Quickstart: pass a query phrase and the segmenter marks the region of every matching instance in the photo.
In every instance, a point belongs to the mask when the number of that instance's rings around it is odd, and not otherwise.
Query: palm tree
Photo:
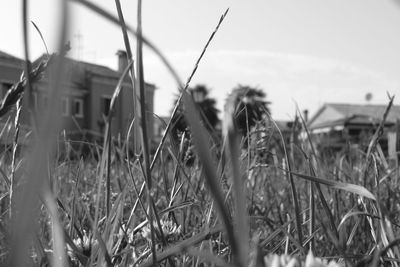
[[[265,117],[267,113],[270,113],[269,106],[270,102],[265,100],[266,96],[262,89],[256,87],[252,87],[247,85],[239,85],[233,89],[227,100],[227,104],[235,106],[235,114],[234,114],[236,126],[239,132],[241,132],[243,136],[246,136],[249,130],[259,121]]]
[[[219,111],[216,107],[216,100],[209,97],[209,89],[204,85],[197,85],[193,88],[189,88],[189,92],[192,96],[194,101],[197,105],[201,117],[203,121],[204,126],[210,130],[213,130],[218,125],[219,121],[218,115]],[[172,131],[174,135],[179,133],[188,132],[188,126],[185,120],[184,115],[184,108],[181,103],[176,114],[172,120],[173,126]],[[178,99],[175,99],[175,104]]]
[[[192,97],[194,102],[197,106],[199,112],[202,119],[202,123],[209,131],[213,131],[219,123],[220,121],[218,117],[219,110],[216,107],[216,99],[209,97],[209,89],[204,85],[199,84],[188,90]],[[184,107],[181,103],[177,110],[176,114],[172,119],[172,126],[171,131],[173,138],[178,143],[183,133],[185,133],[186,138],[185,142],[186,144],[186,153],[185,162],[190,165],[194,159],[193,152],[191,148],[190,132],[186,121],[184,115]],[[176,103],[177,99],[173,102]]]

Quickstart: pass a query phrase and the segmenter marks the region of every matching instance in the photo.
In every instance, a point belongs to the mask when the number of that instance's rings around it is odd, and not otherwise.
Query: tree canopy
[[[262,89],[256,87],[252,87],[247,85],[239,85],[233,89],[227,100],[228,104],[233,104],[235,108],[235,112],[234,116],[237,129],[244,135],[247,135],[248,132],[255,124],[266,116],[266,114],[270,112],[269,106],[270,102],[265,100],[266,95]]]
[[[213,130],[218,125],[219,121],[218,115],[219,111],[216,107],[216,99],[209,97],[209,89],[205,85],[199,84],[193,88],[189,88],[188,91],[192,96],[194,101],[197,106],[201,116],[203,125],[210,130]],[[184,113],[184,107],[181,103],[176,114],[172,120],[173,126],[172,131],[174,136],[178,136],[179,133],[188,132],[188,126],[185,120]],[[177,97],[174,102],[176,104]]]

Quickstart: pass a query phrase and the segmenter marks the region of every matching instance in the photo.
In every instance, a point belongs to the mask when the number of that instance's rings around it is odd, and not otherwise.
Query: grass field
[[[147,46],[161,58],[181,89],[181,100],[185,106],[185,115],[190,127],[195,159],[193,165],[185,162],[183,141],[177,143],[169,139],[169,126],[155,153],[150,153],[145,124],[141,129],[140,154],[131,153],[134,149],[130,142],[115,142],[108,130],[113,120],[111,114],[107,119],[103,143],[89,143],[84,146],[90,151],[83,158],[76,144],[54,134],[61,130],[55,110],[61,93],[57,78],[51,85],[52,91],[47,112],[35,115],[31,141],[28,145],[20,146],[18,131],[21,126],[13,116],[1,133],[6,134],[8,126],[12,131],[14,141],[10,148],[0,153],[0,212],[0,266],[278,266],[375,266],[397,266],[400,258],[399,243],[399,166],[390,165],[379,151],[379,130],[368,138],[368,147],[348,150],[332,154],[320,153],[308,135],[303,121],[303,137],[291,143],[285,143],[273,121],[267,116],[247,137],[246,146],[234,123],[234,106],[228,101],[225,112],[222,138],[218,140],[200,124],[199,115],[186,91],[201,59],[226,13],[222,17],[194,66],[193,72],[185,85],[157,47],[141,35],[140,0],[138,10],[138,22],[136,30],[124,24],[122,8],[117,0],[118,19],[90,2],[74,0],[111,22],[120,24],[129,59],[135,58],[136,65],[130,63],[124,74],[130,76],[144,108],[142,46]],[[24,97],[29,97],[29,84],[37,79],[48,65],[44,62],[33,71],[27,63],[25,73],[31,74],[21,78],[2,102],[0,114],[7,116],[8,109],[20,106],[21,90],[25,90]],[[65,34],[68,23],[68,7],[65,1],[63,22],[60,31],[60,55],[64,54]],[[133,56],[127,35],[135,35],[137,51]],[[61,74],[62,58],[54,57],[54,71]],[[120,88],[120,84],[116,86],[110,110],[113,110]],[[145,121],[146,113],[143,107],[135,113]],[[75,148],[67,153],[62,147]]]

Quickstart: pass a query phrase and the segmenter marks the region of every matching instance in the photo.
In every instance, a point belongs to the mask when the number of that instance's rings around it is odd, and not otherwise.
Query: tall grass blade
[[[43,194],[43,199],[46,205],[51,217],[51,222],[53,230],[52,233],[53,245],[53,249],[52,266],[68,266],[67,256],[65,251],[65,247],[64,232],[63,227],[58,217],[57,207],[56,202],[48,186],[45,187]]]
[[[230,158],[231,164],[233,180],[233,185],[234,199],[236,208],[235,215],[235,219],[237,226],[237,244],[239,256],[237,260],[239,261],[241,266],[246,266],[249,250],[249,245],[248,243],[250,231],[246,204],[247,202],[246,192],[247,186],[242,185],[247,182],[243,180],[243,174],[240,168],[241,164],[239,161],[240,155],[240,150],[239,145],[240,135],[235,125],[235,121],[236,107],[234,102],[229,102],[225,109],[224,124],[224,135],[226,139],[226,147],[227,163]],[[249,153],[247,157],[251,157]]]
[[[24,65],[24,70],[26,74],[31,73],[31,65],[29,53],[29,49],[28,22],[28,13],[27,0],[22,0],[22,21],[23,29],[24,51],[25,60]],[[26,75],[26,90],[28,94],[28,99],[29,107],[32,112],[33,104],[32,83],[31,79],[29,75]]]
[[[52,154],[55,143],[55,136],[58,132],[59,127],[58,110],[58,102],[60,98],[60,85],[62,69],[62,57],[65,53],[64,48],[68,17],[68,8],[65,0],[62,5],[61,28],[58,32],[59,38],[59,45],[60,55],[57,59],[54,74],[50,82],[49,103],[47,111],[41,119],[40,127],[34,137],[34,141],[32,149],[27,159],[25,174],[22,178],[21,185],[15,196],[15,214],[12,219],[12,234],[11,249],[9,259],[9,266],[26,266],[28,247],[37,227],[37,223],[38,209],[40,204],[39,197],[44,193],[43,188],[46,188],[48,181],[44,179],[47,175],[47,163],[48,154]],[[57,248],[53,257],[63,257],[62,252]],[[59,239],[54,241],[57,247],[61,246],[62,240]],[[9,91],[9,95],[15,94],[16,86],[14,89]],[[30,71],[27,71],[26,76],[30,79]],[[7,96],[2,103],[2,108],[6,100]],[[24,80],[27,85],[29,81]],[[21,88],[21,94],[23,89]]]
[[[305,131],[306,135],[309,145],[310,150],[311,150],[309,162],[309,166],[310,172],[312,176],[316,176],[316,169],[319,165],[318,163],[316,151],[312,142],[311,136],[306,122],[300,112],[298,106],[296,106],[296,108],[301,120],[303,129]],[[338,230],[337,230],[334,218],[332,213],[324,196],[320,187],[320,184],[316,183],[314,183],[316,190],[317,188],[318,195],[320,199],[325,213],[329,219],[331,230],[334,231],[336,238],[339,238]],[[314,214],[315,216],[315,211]]]
[[[29,76],[31,81],[37,81],[47,68],[49,63],[53,60],[53,56],[51,56],[46,59],[40,62],[36,68],[32,70],[29,74],[25,73],[22,74],[20,80],[11,87],[6,93],[3,97],[0,106],[0,117],[3,116],[15,106],[17,102],[21,97],[23,93],[27,83],[27,77]]]
[[[100,165],[98,178],[97,179],[98,186],[97,191],[98,196],[102,195],[101,194],[101,190],[102,180],[106,170],[106,215],[109,216],[110,204],[110,162],[111,136],[111,128],[112,120],[114,113],[116,100],[118,97],[122,88],[122,84],[133,62],[130,62],[126,67],[123,72],[119,79],[111,99],[109,109],[109,113],[107,117],[105,128],[103,144],[103,148]],[[97,227],[98,217],[99,219],[100,203],[100,197],[98,197],[96,201],[95,216],[95,227]]]
[[[153,199],[153,195],[154,195],[151,175],[149,147],[148,139],[146,115],[145,94],[144,70],[143,61],[143,49],[142,26],[142,1],[138,0],[137,15],[137,49],[136,53],[137,63],[136,68],[137,72],[136,81],[140,94],[140,115],[136,113],[136,117],[139,118],[141,129],[141,143],[144,161],[144,170],[143,174],[145,178],[147,187],[148,213],[151,232],[151,245],[153,265],[156,266],[157,257],[156,256],[155,231],[153,223],[153,219],[156,222],[162,237],[162,242],[165,247],[166,243],[156,209]],[[169,261],[173,265],[172,261]]]
[[[223,230],[222,226],[218,224],[218,225],[209,229],[203,229],[197,234],[191,237],[177,243],[170,247],[169,247],[162,252],[157,255],[157,262],[161,262],[161,261],[166,259],[171,256],[182,253],[188,249],[189,248],[203,241],[203,240],[211,238],[211,236]],[[141,267],[148,267],[152,266],[152,262],[148,261],[147,261],[142,264],[138,266]]]
[[[183,88],[183,84],[179,76],[175,70],[172,65],[157,47],[145,37],[142,34],[141,38],[144,44],[157,55],[168,70],[177,83],[179,88]],[[119,19],[110,13],[92,2],[85,0],[69,0],[69,1],[78,3],[82,5],[113,23],[119,26],[121,26]],[[137,38],[138,38],[137,32],[134,28],[127,24],[126,23],[126,28],[128,32],[129,32]]]
[[[186,112],[185,115],[187,121],[190,127],[195,147],[204,172],[204,177],[209,190],[214,200],[221,220],[223,224],[228,237],[235,260],[240,260],[238,244],[235,237],[233,227],[231,223],[231,219],[224,202],[224,196],[220,186],[219,181],[209,148],[208,141],[205,130],[200,123],[200,118],[198,112],[195,107],[195,105],[190,95],[185,91],[183,91],[183,98]]]
[[[134,112],[133,131],[134,138],[133,143],[133,151],[136,155],[140,155],[140,133],[139,129],[140,125],[139,126],[140,120],[139,121],[140,114],[140,110],[139,106],[140,104],[138,100],[139,98],[137,85],[137,80],[135,76],[134,64],[130,69],[130,76],[133,92],[133,110]],[[126,53],[128,61],[133,61],[133,56],[129,39],[127,29],[121,5],[119,0],[115,0],[116,7],[119,21],[122,33],[125,46]],[[138,36],[139,39],[142,36]]]
[[[11,175],[9,191],[9,201],[10,219],[12,218],[13,204],[14,191],[16,187],[16,178],[15,180],[17,154],[20,125],[20,117],[22,108],[21,104],[22,100],[22,96],[16,103],[17,109],[14,122],[15,133],[13,143],[12,159],[11,164]]]
[[[314,185],[311,181],[309,184],[309,206],[310,210],[309,217],[310,217],[309,224],[309,236],[311,236],[315,229],[315,209],[314,190]],[[315,251],[315,243],[313,237],[310,242],[310,245],[309,250],[314,251]]]
[[[373,152],[374,151],[377,145],[379,140],[383,134],[384,125],[386,121],[388,115],[390,111],[393,104],[394,98],[394,96],[389,96],[389,101],[379,125],[371,139],[370,143],[369,143],[367,151],[365,165],[364,163],[363,167],[360,180],[364,182],[365,185],[366,181],[365,181],[368,168],[370,164],[372,151]]]
[[[336,189],[342,190],[362,196],[373,200],[376,200],[375,196],[369,191],[365,188],[365,187],[353,184],[341,182],[320,178],[313,176],[303,174],[292,172],[293,175],[306,180],[318,183],[319,184],[323,184]]]
[[[153,167],[165,142],[167,135],[169,132],[171,128],[172,124],[172,120],[176,115],[181,102],[183,96],[183,92],[182,91],[186,91],[188,88],[192,79],[194,76],[202,59],[206,52],[210,44],[218,30],[228,13],[229,9],[227,9],[223,15],[221,17],[216,27],[210,36],[195,64],[195,65],[191,73],[186,82],[184,87],[180,86],[179,87],[180,91],[182,89],[178,98],[176,102],[169,121],[160,142],[152,162]]]
[[[343,226],[344,228],[344,224],[351,218],[355,216],[365,216],[370,217],[376,219],[380,219],[380,217],[376,215],[367,212],[359,211],[352,211],[354,212],[349,212],[345,214],[345,215],[341,220],[338,226],[338,231],[340,231]]]
[[[43,36],[38,26],[32,21],[31,22],[33,26],[34,26],[40,37],[42,41],[45,48],[46,52],[48,56],[50,55],[49,52],[47,45]]]
[[[288,173],[291,188],[291,192],[294,209],[295,213],[295,217],[296,227],[299,244],[303,244],[303,235],[301,225],[301,219],[300,215],[301,211],[300,205],[298,199],[296,187],[293,177],[291,169],[291,165],[287,151],[285,140],[283,137],[282,133],[275,121],[271,119],[273,123],[279,134],[282,144],[284,152],[285,159],[287,164],[287,175]],[[264,110],[268,115],[268,109],[267,111],[264,106]]]
[[[218,30],[218,29],[230,9],[227,9],[224,14],[221,18],[216,28],[210,37],[199,58],[197,61],[196,66],[192,74],[188,79],[188,81],[184,87],[183,83],[175,70],[167,59],[155,45],[150,42],[147,38],[142,35],[141,37],[143,44],[147,46],[151,50],[159,57],[177,83],[179,89],[183,90],[187,89],[200,61],[212,39]],[[92,11],[96,13],[110,21],[120,26],[121,26],[120,20],[105,10],[93,3],[89,1],[85,0],[69,0],[83,5]],[[168,124],[159,146],[152,162],[152,166],[153,166],[159,154],[161,146],[165,143],[165,139],[170,128],[171,123]],[[132,27],[125,23],[126,30],[138,38],[138,34]],[[180,95],[179,99],[172,113],[171,118],[176,114],[178,105],[183,95]]]

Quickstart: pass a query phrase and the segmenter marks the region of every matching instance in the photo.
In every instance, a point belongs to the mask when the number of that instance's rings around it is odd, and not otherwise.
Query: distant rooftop
[[[355,104],[333,103],[325,103],[310,120],[308,124],[310,129],[332,126],[349,122],[359,124],[378,123],[383,117],[385,111],[388,105],[367,105]],[[392,124],[396,123],[396,120],[400,120],[400,106],[393,105],[387,117],[386,122]]]
[[[71,66],[72,68],[83,69],[93,74],[100,76],[116,78],[119,78],[121,75],[121,73],[106,66],[88,62],[76,60],[68,57],[64,57],[65,61],[67,65]],[[41,61],[48,57],[46,56],[48,55],[44,54],[39,57],[39,58],[35,60],[34,65],[38,64]],[[155,85],[150,83],[145,82],[147,83],[145,84],[149,86],[155,87]]]
[[[20,64],[21,64],[25,61],[21,59],[5,52],[1,51],[0,52],[0,59],[6,59],[6,60]]]

